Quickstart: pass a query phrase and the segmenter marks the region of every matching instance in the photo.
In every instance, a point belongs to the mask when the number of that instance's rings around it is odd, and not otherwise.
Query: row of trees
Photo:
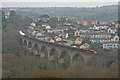
[[[68,21],[66,17],[62,17],[58,19],[58,17],[54,16],[55,17],[51,17],[47,14],[44,14],[39,17],[41,19],[39,20],[36,22],[35,22],[37,26],[41,26],[43,23],[47,23],[48,24],[52,27],[55,27],[59,25],[57,24],[61,24],[62,25],[66,22],[72,23],[71,22],[68,18]]]
[[[11,14],[9,18],[7,19],[5,18],[5,14],[3,10],[2,13],[2,21],[3,19],[2,24],[2,28],[3,26],[2,30],[3,28],[2,33],[2,37],[3,43],[2,41],[3,45],[3,53],[10,54],[8,53],[17,54],[20,52],[19,49],[21,46],[19,43],[19,38],[18,31],[22,29],[20,28],[24,29],[24,27],[27,27],[32,21],[32,19],[26,16],[17,15],[15,11],[10,11],[10,15]]]
[[[3,29],[7,27],[8,21],[5,17],[5,14],[3,10],[2,12],[2,23]],[[10,13],[9,18],[9,19],[13,18],[16,14],[17,13],[13,10],[8,13]]]

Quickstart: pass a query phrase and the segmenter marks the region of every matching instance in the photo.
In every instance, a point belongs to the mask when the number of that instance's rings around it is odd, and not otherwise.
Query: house
[[[118,42],[119,40],[119,36],[115,35],[111,40],[111,41]]]
[[[90,32],[90,29],[87,27],[82,26],[77,28],[79,31],[80,32]]]
[[[47,30],[52,28],[48,25],[47,27],[46,25],[46,28]]]
[[[120,26],[120,24],[118,23],[114,26],[117,28],[119,28]]]
[[[10,12],[6,12],[8,13],[5,13],[5,19],[8,19],[10,16]]]
[[[94,21],[93,20],[91,24],[94,25],[97,23]]]
[[[116,22],[112,21],[108,24],[110,24],[114,25],[115,23]]]
[[[107,31],[109,32],[107,33],[115,34],[117,31],[117,29],[113,27],[109,28]]]
[[[100,21],[99,24],[104,25],[106,25],[108,23],[104,21]]]
[[[47,22],[51,19],[47,18],[41,18],[43,17],[39,18],[38,20],[42,20],[43,22]]]
[[[33,31],[32,34],[34,37],[37,33],[37,31]]]
[[[93,30],[100,30],[100,27],[96,26],[95,24],[93,27]]]
[[[77,21],[77,24],[81,24],[81,22],[79,21]]]
[[[45,27],[49,24],[45,24],[45,23],[40,26]]]
[[[63,27],[63,26],[59,26],[55,28],[55,32],[57,33],[61,32],[62,34],[66,28]]]
[[[80,36],[80,34],[79,30],[76,30],[75,32],[75,36]]]
[[[38,32],[40,33],[36,33],[36,38],[39,39],[42,35],[42,33]]]
[[[82,39],[78,38],[75,40],[75,44],[81,44],[82,43]]]
[[[91,35],[91,33],[89,32],[80,32],[80,37],[90,37]]]
[[[83,21],[83,25],[86,26],[87,25],[87,21]]]
[[[92,30],[94,28],[90,27],[89,26],[89,30]]]
[[[113,41],[111,42],[115,41],[113,42],[118,42],[119,40],[119,36],[115,35],[117,36],[114,36],[111,40],[111,35],[108,33],[94,33],[96,34],[92,34],[90,38],[90,41],[93,43],[98,43],[109,42]]]
[[[72,24],[70,23],[64,23],[65,26],[72,26]]]
[[[57,33],[63,33],[65,29],[63,28],[52,28],[51,30],[50,28],[48,32],[50,33],[54,33],[52,32]]]
[[[90,38],[91,43],[97,43],[110,42],[111,40],[111,38]]]
[[[67,39],[69,36],[69,34],[67,32],[64,37],[65,38]]]
[[[48,42],[50,42],[54,43],[55,41],[56,40],[52,39]]]
[[[88,29],[81,29],[78,31],[83,32],[90,32],[90,30]]]
[[[56,43],[57,42],[63,41],[61,40],[63,39],[57,36],[55,38]]]
[[[89,48],[89,44],[86,43],[82,45],[79,47],[83,49],[88,49]]]
[[[52,37],[44,35],[40,35],[42,36],[37,36],[35,37],[39,40],[41,40],[49,42]]]
[[[44,28],[47,30],[48,34],[51,28],[49,25]]]
[[[91,32],[92,31],[86,28],[81,28],[80,30],[76,30],[74,34],[76,35],[74,36],[81,37],[90,37]]]
[[[111,38],[111,34],[109,33],[105,33],[99,32],[101,33],[95,32],[93,33],[91,33],[91,38]]]
[[[27,30],[30,34],[31,33],[34,31],[34,27],[30,26],[29,25]]]
[[[30,25],[34,27],[36,26],[36,23],[32,22]]]
[[[109,28],[109,26],[105,25],[94,25],[93,28],[93,30],[101,30]]]
[[[119,49],[120,48],[120,44],[119,44],[116,42],[104,42],[103,45],[103,49]]]
[[[63,38],[66,39],[69,37],[68,33],[67,33],[63,32],[65,33],[59,33],[58,36]]]

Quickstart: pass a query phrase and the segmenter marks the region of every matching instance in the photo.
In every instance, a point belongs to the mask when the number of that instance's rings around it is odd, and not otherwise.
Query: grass
[[[75,41],[75,39],[74,38],[70,38],[69,36],[68,40]]]

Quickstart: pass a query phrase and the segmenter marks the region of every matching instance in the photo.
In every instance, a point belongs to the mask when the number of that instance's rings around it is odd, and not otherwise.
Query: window
[[[109,45],[112,46],[114,45]]]
[[[75,34],[78,35],[78,33]]]

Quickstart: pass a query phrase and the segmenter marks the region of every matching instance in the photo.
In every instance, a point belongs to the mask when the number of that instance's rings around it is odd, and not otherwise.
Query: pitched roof
[[[118,44],[118,42],[112,41],[108,42],[103,42],[103,44]],[[119,43],[119,45],[120,45],[120,44]]]
[[[110,40],[112,38],[90,38],[90,40]]]

